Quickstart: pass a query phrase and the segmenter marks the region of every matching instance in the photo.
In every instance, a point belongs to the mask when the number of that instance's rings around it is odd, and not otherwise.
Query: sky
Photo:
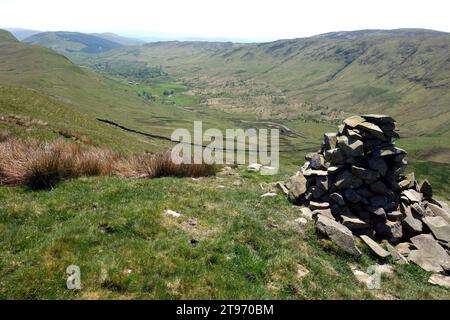
[[[129,35],[137,34],[160,35],[171,35],[175,37],[221,38],[255,40],[271,40],[304,37],[328,32],[367,29],[423,28],[450,32],[450,1],[446,0],[333,0],[204,0],[129,0],[125,1],[105,0],[27,0],[0,0],[0,27],[18,27],[43,31],[117,32]]]

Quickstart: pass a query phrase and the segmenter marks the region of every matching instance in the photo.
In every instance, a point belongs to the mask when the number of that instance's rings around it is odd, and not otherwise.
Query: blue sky
[[[338,1],[324,0],[278,0],[274,1],[232,0],[173,0],[169,1],[129,0],[125,1],[89,0],[64,1],[52,0],[26,1],[22,0],[0,0],[0,27],[18,27],[41,30],[59,30],[93,32],[120,31],[130,34],[138,32],[156,35],[161,34],[179,36],[264,40],[303,37],[333,31],[365,29],[388,29],[406,27],[426,28],[450,32],[450,5],[448,0],[429,0],[425,1],[409,0],[380,0],[376,1],[358,0],[342,0]]]

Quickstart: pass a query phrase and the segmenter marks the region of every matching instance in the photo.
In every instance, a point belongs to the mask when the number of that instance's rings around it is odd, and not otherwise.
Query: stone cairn
[[[405,175],[406,159],[406,151],[395,146],[393,139],[400,137],[395,130],[396,123],[393,118],[383,115],[350,116],[339,128],[338,133],[326,133],[320,151],[306,155],[307,161],[298,172],[281,186],[292,203],[306,206],[301,210],[314,218],[318,230],[325,234],[341,248],[357,256],[361,254],[356,245],[354,235],[358,235],[379,257],[384,259],[391,256],[396,263],[407,263],[411,261],[428,271],[444,273],[450,271],[450,209],[447,204],[433,199],[432,187],[427,180],[419,184],[415,179],[414,174]]]

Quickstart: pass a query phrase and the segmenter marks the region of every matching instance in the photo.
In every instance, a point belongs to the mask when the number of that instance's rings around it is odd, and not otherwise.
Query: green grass
[[[129,180],[111,177],[99,178],[82,178],[65,182],[49,192],[33,192],[24,188],[0,188],[0,225],[2,258],[0,264],[0,297],[11,299],[110,299],[349,299],[395,298],[408,299],[447,299],[449,291],[427,284],[429,274],[414,266],[396,267],[396,274],[383,278],[381,290],[372,291],[357,283],[350,270],[349,263],[357,265],[363,270],[376,261],[370,255],[357,260],[338,250],[317,235],[312,224],[303,229],[291,222],[299,216],[299,209],[290,205],[284,196],[261,198],[262,190],[259,184],[268,178],[245,173],[240,177],[203,178],[199,181],[168,178],[149,180]],[[65,269],[72,263],[81,267],[82,291],[70,291],[65,288]],[[162,214],[166,208],[179,211],[184,215],[177,219],[166,217]],[[297,276],[299,264],[311,272],[303,279]],[[197,226],[192,226],[186,222],[190,218],[197,218]],[[199,240],[198,247],[191,247],[191,239]],[[243,181],[240,187],[233,186],[237,179]],[[278,224],[278,228],[270,227],[274,223]]]

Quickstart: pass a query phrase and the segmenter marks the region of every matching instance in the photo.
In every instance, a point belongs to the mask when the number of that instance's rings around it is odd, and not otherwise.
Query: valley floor
[[[0,253],[0,299],[449,299],[450,291],[428,284],[429,275],[414,265],[394,266],[396,272],[382,276],[381,290],[370,290],[358,283],[351,271],[351,265],[363,270],[377,262],[369,250],[359,243],[365,254],[358,260],[340,251],[316,233],[312,221],[303,226],[293,221],[300,216],[300,209],[291,205],[281,193],[274,197],[261,198],[269,189],[269,182],[286,179],[288,175],[265,177],[236,168],[234,175],[195,179],[166,178],[147,180],[137,180],[112,177],[81,178],[64,182],[49,192],[34,192],[22,187],[0,187]],[[77,264],[81,270],[81,290],[73,291],[66,289],[66,267]],[[166,208],[182,213],[179,218],[163,215]]]

